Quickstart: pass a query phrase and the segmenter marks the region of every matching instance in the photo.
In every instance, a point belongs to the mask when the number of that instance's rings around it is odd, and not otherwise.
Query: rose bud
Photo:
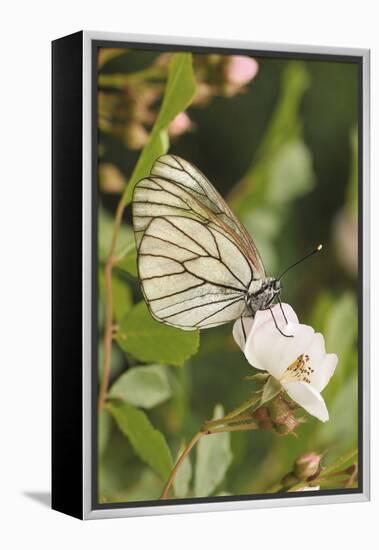
[[[226,77],[228,82],[237,86],[241,87],[249,83],[256,75],[258,71],[259,66],[256,60],[247,56],[231,56],[228,64],[226,68]]]
[[[259,407],[253,414],[254,419],[258,420],[258,425],[260,429],[265,430],[271,430],[273,427],[272,421],[271,421],[267,407]]]
[[[298,479],[303,480],[307,480],[318,475],[321,470],[321,456],[314,453],[308,453],[301,456],[296,460],[294,468],[294,472]]]
[[[179,136],[188,131],[192,128],[192,122],[188,115],[184,112],[181,112],[175,117],[169,125],[168,130],[170,135],[174,137]]]

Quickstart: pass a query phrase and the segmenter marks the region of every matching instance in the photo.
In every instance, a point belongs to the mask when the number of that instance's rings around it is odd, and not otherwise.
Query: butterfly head
[[[247,293],[245,298],[246,304],[253,314],[260,310],[264,310],[270,307],[276,297],[279,298],[282,287],[281,279],[288,271],[309,257],[318,252],[322,249],[322,245],[318,245],[314,250],[290,266],[278,277],[268,277],[263,279],[253,280]]]
[[[282,286],[280,280],[273,277],[270,277],[253,282],[246,297],[246,302],[254,314],[259,310],[263,310],[269,307],[277,295],[280,294]]]
[[[261,291],[265,300],[265,302],[262,309],[270,305],[276,296],[280,294],[282,287],[281,280],[273,277],[269,277],[264,281],[262,286]]]
[[[280,292],[282,288],[282,284],[280,280],[275,278],[270,278],[270,283],[269,283],[272,289],[275,293],[279,293]]]

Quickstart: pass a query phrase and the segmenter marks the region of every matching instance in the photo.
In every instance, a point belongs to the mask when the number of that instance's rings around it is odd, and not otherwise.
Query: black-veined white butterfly
[[[174,155],[163,155],[156,160],[148,177],[139,181],[134,190],[133,203],[133,220],[138,256],[138,270],[142,291],[152,316],[159,321],[186,330],[202,329],[219,325],[248,316],[254,316],[258,310],[267,309],[280,294],[281,286],[280,278],[267,277],[258,251],[246,228],[239,222],[221,196],[203,174],[188,162]]]

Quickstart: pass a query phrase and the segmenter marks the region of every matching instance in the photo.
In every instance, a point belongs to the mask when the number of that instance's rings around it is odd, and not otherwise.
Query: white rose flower
[[[329,418],[328,410],[321,393],[329,381],[335,370],[338,360],[337,355],[326,353],[324,339],[321,333],[316,333],[312,327],[299,323],[297,316],[292,307],[287,304],[282,304],[287,321],[285,319],[278,303],[272,309],[272,313],[267,310],[257,312],[254,319],[246,317],[237,320],[234,325],[233,332],[234,339],[241,348],[250,364],[258,369],[266,371],[278,381],[291,398],[309,413],[325,423]],[[289,337],[283,336],[275,325],[273,315],[280,330]]]

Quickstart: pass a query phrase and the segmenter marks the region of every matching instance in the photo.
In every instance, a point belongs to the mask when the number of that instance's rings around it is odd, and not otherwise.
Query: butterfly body
[[[281,291],[281,282],[277,279],[272,277],[268,277],[257,281],[253,281],[245,298],[246,304],[251,310],[251,314],[254,316],[257,311],[267,309],[271,305],[275,298],[275,297],[279,295]]]
[[[150,175],[137,183],[133,197],[133,223],[137,249],[139,277],[142,291],[152,316],[161,322],[186,330],[202,329],[220,325],[244,316],[254,316],[257,311],[268,308],[280,291],[280,281],[266,275],[259,253],[251,237],[244,226],[239,222],[221,196],[203,174],[185,160],[173,155],[163,155],[154,162]]]

